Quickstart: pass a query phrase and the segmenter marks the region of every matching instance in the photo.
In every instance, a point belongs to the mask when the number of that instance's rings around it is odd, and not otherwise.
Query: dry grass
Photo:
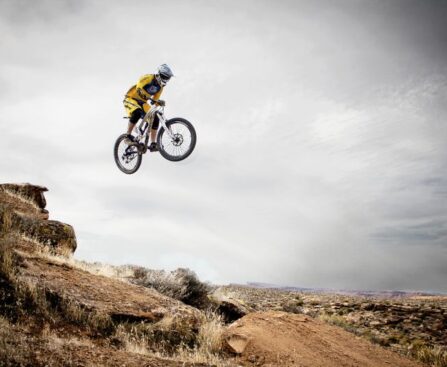
[[[1,245],[0,252],[0,275],[3,275],[4,277],[8,277],[12,275],[14,271],[13,264],[13,260],[12,251],[8,247],[4,240],[0,240],[4,243]]]
[[[195,273],[189,269],[180,268],[174,271],[155,270],[129,265],[116,266],[98,262],[92,263],[77,260],[70,256],[63,256],[55,255],[52,250],[44,246],[40,246],[37,254],[57,264],[64,264],[90,273],[95,275],[99,275],[154,289],[166,296],[179,300],[184,303],[201,309],[206,309],[209,305],[208,293],[210,289],[210,286],[200,281]]]
[[[60,311],[65,320],[74,324],[84,327],[86,326],[90,332],[95,333],[110,334],[115,328],[115,326],[109,315],[100,313],[93,310],[87,310],[79,305],[79,304],[72,300],[61,300],[61,301],[58,307]]]
[[[429,366],[436,367],[447,367],[447,350],[438,346],[434,347],[428,346],[424,344],[416,344],[409,353],[410,356]],[[389,346],[389,340],[381,338],[370,331],[369,330],[360,334],[359,333],[355,326],[346,321],[342,316],[336,315],[321,314],[318,318],[323,321],[343,328],[348,331],[366,338],[370,340],[371,342],[385,346]],[[397,340],[400,338],[393,338]]]
[[[51,249],[46,246],[42,246],[37,249],[36,254],[56,264],[62,264],[70,266],[77,269],[85,271],[94,275],[98,275],[116,279],[125,281],[129,278],[134,277],[134,267],[128,265],[122,266],[115,266],[98,262],[90,263],[80,260],[74,259],[71,253],[66,256],[54,254]],[[33,238],[23,238],[27,240],[35,241]]]
[[[126,279],[134,276],[134,271],[132,267],[127,265],[123,266],[116,266],[108,264],[100,263],[101,262],[90,263],[83,261],[76,260],[71,257],[68,262],[77,268],[88,272],[95,275],[99,275],[117,279],[122,280],[126,280]]]
[[[78,326],[84,329],[85,328],[92,333],[110,333],[114,328],[114,324],[108,315],[99,313],[93,310],[87,310],[79,305],[76,301],[56,297],[45,289],[27,281],[15,281],[14,286],[16,293],[16,299],[17,311],[23,317],[27,317],[29,312],[31,312],[39,316],[41,321],[46,320],[52,324],[59,320]]]
[[[0,205],[0,236],[4,236],[10,230],[12,223],[11,213],[4,207]]]
[[[165,317],[158,322],[154,323],[121,323],[117,326],[114,334],[111,338],[112,341],[125,347],[128,351],[138,350],[143,354],[146,349],[153,352],[158,351],[165,354],[172,354],[182,346],[186,346],[193,347],[197,341],[197,332],[189,322],[185,320],[180,316],[171,315]]]
[[[199,329],[197,339],[199,351],[203,354],[207,355],[210,354],[215,354],[220,352],[222,348],[223,336],[225,329],[224,323],[221,315],[216,314],[210,311],[206,311],[203,315]]]
[[[8,189],[3,188],[3,192],[17,200],[22,202],[31,206],[37,210],[39,210],[41,209],[35,202],[32,198],[26,196],[15,192]]]
[[[125,350],[129,352],[134,353],[146,355],[150,355],[151,336],[151,332],[146,329],[144,324],[141,325],[121,324],[118,325],[112,338],[114,344],[119,343],[123,348]]]
[[[219,355],[215,354],[203,354],[203,352],[198,349],[180,348],[175,355],[170,357],[176,360],[184,362],[197,363],[204,363],[212,366],[221,367],[231,367],[235,365],[231,361],[225,360],[225,358]],[[162,355],[156,355],[162,357]]]
[[[32,351],[26,348],[27,342],[25,336],[13,332],[12,326],[7,320],[0,316],[0,363],[1,367],[24,366],[30,365],[32,357]]]
[[[420,346],[414,349],[410,354],[412,357],[430,366],[437,367],[447,367],[447,351],[445,348],[437,347]]]
[[[222,340],[224,329],[224,325],[221,316],[215,314],[211,312],[207,312],[202,314],[201,324],[197,333],[191,333],[191,328],[187,325],[180,326],[174,318],[165,318],[158,323],[154,324],[120,324],[117,328],[113,337],[111,340],[118,343],[128,352],[172,359],[185,362],[205,363],[221,367],[231,366],[221,354]]]
[[[205,363],[221,367],[230,366],[231,364],[225,360],[221,353],[223,340],[223,335],[225,328],[222,317],[210,311],[203,313],[201,324],[197,336],[197,345],[193,348],[182,347],[175,353],[175,358],[179,360],[198,363]]]
[[[11,234],[0,239],[0,281],[3,281],[3,292],[8,287],[8,293],[0,292],[0,301],[4,307],[9,303],[10,316],[14,319],[28,318],[30,314],[37,316],[42,321],[46,320],[52,323],[62,319],[67,322],[77,325],[83,328],[87,327],[92,332],[110,332],[114,327],[112,321],[108,315],[98,313],[94,311],[84,309],[77,303],[74,300],[64,299],[56,295],[28,280],[19,280],[16,273],[17,269],[14,254],[12,247],[19,237],[15,234]]]
[[[47,330],[39,334],[31,333],[24,324],[12,324],[6,319],[0,316],[0,367],[53,367],[64,366],[69,367],[80,366],[72,358],[72,352],[63,350],[68,345],[92,347],[93,343],[89,340],[75,337],[63,338]]]
[[[55,248],[47,246],[49,245],[42,241],[36,236],[30,236],[25,233],[21,232],[17,232],[17,234],[23,242],[27,242],[33,245],[34,251],[37,254],[52,260],[59,263],[72,264],[73,262],[72,258],[73,254],[68,240],[59,240],[57,248],[57,255]]]
[[[348,327],[352,325],[346,321],[344,317],[334,314],[321,313],[318,317],[319,320],[341,327],[345,329],[350,328]]]

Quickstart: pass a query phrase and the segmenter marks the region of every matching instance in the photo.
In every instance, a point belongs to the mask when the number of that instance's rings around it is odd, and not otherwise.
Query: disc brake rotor
[[[175,146],[179,146],[183,144],[183,136],[181,134],[177,133],[178,134],[174,134],[172,141],[173,145]]]

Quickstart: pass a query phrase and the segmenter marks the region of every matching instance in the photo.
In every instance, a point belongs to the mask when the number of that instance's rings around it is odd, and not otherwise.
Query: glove
[[[157,100],[156,103],[157,104],[160,106],[165,106],[165,101],[163,100]]]

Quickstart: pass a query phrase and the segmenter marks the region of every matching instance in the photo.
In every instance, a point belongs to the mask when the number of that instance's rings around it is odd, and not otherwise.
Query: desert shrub
[[[322,303],[318,300],[315,300],[313,299],[308,302],[310,306],[318,306]]]
[[[152,270],[141,268],[137,268],[134,273],[134,277],[130,280],[132,283],[156,289],[159,292],[165,295],[183,302],[186,304],[202,309],[207,308],[209,304],[208,297],[210,286],[200,281],[195,273],[189,269],[184,268],[180,268],[174,271],[168,272],[161,270]]]
[[[342,328],[350,332],[355,333],[356,333],[356,329],[355,326],[348,322],[344,317],[334,314],[328,315],[330,314],[323,313],[318,316],[320,320],[328,323]]]
[[[200,281],[195,273],[189,269],[181,268],[175,271],[175,278],[179,281],[182,286],[182,290],[179,299],[183,302],[192,306],[200,308],[204,308],[207,304],[208,297],[209,287],[208,285]]]
[[[294,313],[298,314],[303,312],[303,302],[301,299],[297,298],[293,299],[290,299],[283,302],[282,305],[281,304],[283,310],[287,312]]]

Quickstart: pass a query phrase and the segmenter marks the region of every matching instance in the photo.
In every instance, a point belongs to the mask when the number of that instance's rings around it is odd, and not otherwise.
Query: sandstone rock
[[[230,296],[226,295],[218,288],[212,293],[209,297],[212,302],[216,304],[216,311],[221,314],[225,322],[232,322],[254,311],[252,308],[245,304],[240,300],[235,299]]]
[[[72,255],[76,249],[77,245],[75,233],[72,226],[56,221],[34,219],[25,216],[13,215],[13,228],[27,239],[31,239],[35,243],[47,247],[52,252],[62,255]]]
[[[226,349],[235,354],[242,354],[245,350],[250,342],[250,338],[245,335],[236,333],[234,334],[230,334],[226,336],[224,340]]]
[[[200,321],[199,311],[178,301],[163,295],[152,289],[131,284],[115,279],[92,274],[56,260],[43,258],[32,254],[22,253],[17,276],[20,281],[26,284],[35,284],[46,291],[56,302],[74,303],[85,310],[108,316],[116,322],[128,321],[135,322],[141,321],[155,323],[163,319],[165,326],[170,322],[180,324],[189,329],[197,329]]]
[[[19,203],[20,209],[26,214],[35,215],[33,216],[39,215],[43,219],[48,219],[48,211],[45,209],[46,205],[46,200],[43,193],[49,190],[46,187],[28,184],[27,182],[23,184],[0,184],[0,192],[1,194],[0,199],[4,199],[6,195],[11,198],[15,198]]]
[[[48,213],[45,209],[46,203],[43,193],[48,190],[44,187],[27,184],[14,185],[12,184],[4,184],[0,186],[0,231],[5,232],[9,232],[18,234],[27,241],[28,246],[36,246],[47,249],[56,254],[65,256],[73,254],[77,246],[75,233],[72,226],[56,221],[48,220]]]

